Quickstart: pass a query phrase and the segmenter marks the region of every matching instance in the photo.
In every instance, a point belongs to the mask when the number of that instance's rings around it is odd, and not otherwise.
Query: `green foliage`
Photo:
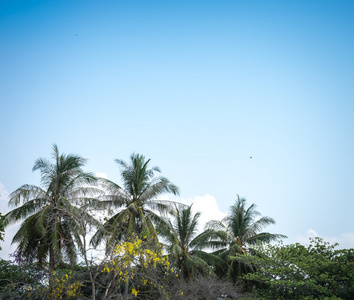
[[[159,235],[166,241],[166,247],[175,268],[180,271],[182,278],[189,279],[191,276],[199,273],[214,274],[214,270],[211,266],[219,265],[223,264],[223,260],[215,255],[202,251],[207,248],[211,248],[215,246],[214,239],[219,238],[218,233],[213,230],[209,229],[199,234],[197,232],[198,220],[200,216],[200,213],[192,214],[192,206],[184,207],[183,206],[179,207],[175,206],[175,210],[171,212],[174,218],[165,222],[167,226],[160,225],[158,228]]]
[[[82,285],[80,279],[78,280],[80,274],[84,270],[62,269],[58,269],[52,273],[54,280],[54,285],[52,289],[50,288],[49,283],[50,272],[47,266],[43,268],[39,268],[37,264],[28,264],[25,262],[19,262],[17,263],[0,259],[0,299],[12,299],[16,300],[27,299],[78,299],[81,294],[80,289]],[[14,256],[16,261],[18,261],[18,257]]]
[[[104,225],[94,236],[91,242],[95,246],[105,239],[108,252],[113,248],[115,244],[124,241],[124,239],[131,236],[133,232],[137,233],[146,232],[154,242],[158,241],[154,222],[162,220],[157,212],[164,214],[170,210],[170,202],[157,200],[157,197],[165,193],[179,194],[179,188],[164,177],[154,175],[161,172],[158,167],[149,168],[148,166],[150,159],[146,160],[143,155],[136,154],[132,154],[129,163],[116,159],[116,163],[120,166],[120,172],[123,184],[122,187],[111,181],[102,179],[101,183],[105,188],[107,194],[104,198],[110,205],[119,210],[119,212],[109,219]]]
[[[238,254],[247,254],[248,247],[259,242],[265,242],[267,243],[282,238],[286,238],[286,235],[277,234],[273,234],[266,232],[261,232],[263,228],[271,224],[275,224],[274,218],[266,217],[262,217],[256,220],[256,217],[261,214],[256,209],[255,203],[247,207],[245,198],[241,198],[237,194],[237,199],[234,205],[231,206],[229,214],[222,221],[212,220],[207,223],[206,228],[215,230],[220,233],[221,239],[221,243],[224,247],[216,252],[226,263],[226,268],[216,270],[219,276],[226,276],[234,280],[243,274],[254,271],[252,265],[239,262],[229,258]]]
[[[35,290],[39,290],[43,288],[42,281],[43,277],[43,273],[37,266],[33,264],[27,265],[19,265],[12,262],[0,259],[0,299],[22,299],[30,295],[31,291]]]
[[[82,169],[87,160],[77,156],[60,154],[56,144],[53,149],[54,163],[42,158],[37,159],[32,171],[40,170],[42,187],[25,184],[10,194],[9,205],[17,207],[6,215],[5,226],[24,220],[20,228],[13,238],[13,243],[18,243],[17,252],[23,257],[31,261],[37,261],[43,265],[49,257],[51,270],[57,264],[67,261],[75,263],[77,256],[77,245],[82,248],[78,230],[80,219],[85,218],[94,224],[95,220],[84,211],[79,209],[77,205],[84,202],[91,205],[95,205],[95,200],[87,196],[98,190],[92,187],[96,182],[96,178],[90,173],[85,173]]]
[[[331,245],[319,238],[310,239],[310,245],[306,246],[299,244],[295,244],[285,245],[281,244],[275,245],[259,245],[254,248],[256,255],[252,256],[240,255],[235,257],[238,261],[253,264],[257,268],[256,272],[247,274],[242,278],[255,282],[257,287],[257,291],[263,298],[274,299],[325,299],[339,297],[343,299],[353,299],[354,295],[354,249],[335,250],[335,245]]]

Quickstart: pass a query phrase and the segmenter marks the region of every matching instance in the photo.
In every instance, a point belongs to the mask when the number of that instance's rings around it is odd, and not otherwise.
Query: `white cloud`
[[[339,236],[331,236],[321,235],[317,233],[314,229],[310,229],[305,233],[307,234],[300,235],[296,237],[296,242],[298,242],[302,244],[309,244],[309,238],[320,237],[331,244],[338,243],[338,248],[345,249],[354,248],[354,232],[341,233]]]
[[[107,174],[103,172],[96,172],[95,175],[96,177],[105,178],[103,179],[108,179]]]
[[[212,196],[208,194],[201,196],[197,196],[185,198],[174,200],[169,199],[168,197],[164,196],[159,197],[158,200],[163,200],[174,201],[188,205],[193,204],[192,211],[194,214],[200,211],[201,215],[199,219],[198,233],[202,232],[206,223],[211,220],[220,220],[226,216],[227,214],[221,211],[218,206],[216,199]]]
[[[183,199],[179,202],[189,205],[193,204],[192,209],[194,213],[198,212],[202,213],[199,219],[199,233],[203,230],[206,223],[211,220],[220,220],[226,216],[226,213],[222,212],[219,208],[216,199],[212,196],[208,194],[207,194],[203,196],[198,196],[190,197],[186,199]]]

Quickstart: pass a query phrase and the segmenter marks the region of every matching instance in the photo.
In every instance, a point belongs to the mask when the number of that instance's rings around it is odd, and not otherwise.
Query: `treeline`
[[[309,246],[297,244],[288,245],[268,243],[286,238],[286,235],[264,232],[265,227],[276,222],[271,217],[261,217],[254,204],[248,206],[245,199],[238,196],[227,217],[222,220],[209,220],[202,233],[197,231],[200,213],[192,213],[192,207],[171,201],[159,200],[165,194],[179,195],[179,188],[161,174],[159,167],[149,167],[150,161],[140,154],[132,154],[129,163],[116,158],[121,177],[121,185],[82,170],[87,160],[79,156],[61,154],[54,144],[52,161],[40,158],[35,161],[33,171],[39,171],[41,176],[41,186],[25,184],[10,194],[8,204],[14,208],[0,220],[0,238],[2,229],[21,220],[21,225],[13,240],[18,246],[10,261],[0,260],[0,299],[219,299],[259,298],[266,299],[352,299],[354,295],[354,249],[339,250],[320,239],[312,240]]]

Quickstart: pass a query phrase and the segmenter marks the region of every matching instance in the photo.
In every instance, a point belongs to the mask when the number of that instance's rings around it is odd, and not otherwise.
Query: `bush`
[[[33,290],[39,289],[43,287],[42,282],[43,276],[43,272],[36,266],[32,264],[28,265],[20,264],[21,265],[14,263],[16,262],[0,259],[0,299],[21,299],[31,294]]]
[[[254,284],[256,292],[264,298],[275,299],[335,299],[339,297],[343,299],[354,299],[354,249],[335,250],[336,245],[331,245],[320,238],[310,239],[310,246],[305,246],[297,243],[288,245],[279,244],[275,245],[261,245],[253,249],[257,255],[251,256],[246,256],[240,255],[234,258],[240,261],[254,264],[256,267],[256,272],[242,276],[246,280],[251,280]]]

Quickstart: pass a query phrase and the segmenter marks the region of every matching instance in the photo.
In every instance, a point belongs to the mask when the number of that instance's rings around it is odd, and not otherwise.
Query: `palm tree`
[[[172,202],[164,200],[157,200],[157,197],[165,193],[171,193],[175,195],[179,195],[179,188],[164,177],[155,177],[156,172],[161,173],[158,167],[147,168],[151,159],[145,160],[145,156],[133,153],[130,158],[130,164],[118,159],[114,160],[120,167],[120,172],[123,183],[122,187],[114,182],[107,180],[100,180],[106,189],[108,196],[105,196],[105,201],[114,207],[120,209],[114,216],[107,220],[103,227],[92,238],[91,243],[96,246],[104,239],[106,239],[106,248],[108,252],[115,244],[127,238],[131,237],[133,233],[138,234],[142,233],[150,238],[153,242],[157,242],[157,234],[153,223],[161,219],[157,212],[164,213],[169,212]]]
[[[78,249],[82,249],[82,243],[80,237],[80,219],[85,218],[92,223],[97,224],[94,218],[77,206],[85,201],[85,205],[92,205],[97,202],[90,195],[98,190],[94,187],[97,179],[90,173],[86,173],[82,169],[87,160],[76,155],[68,155],[60,154],[57,146],[53,144],[53,153],[54,163],[42,158],[37,159],[34,164],[33,171],[39,170],[41,175],[41,186],[25,184],[9,195],[9,206],[17,207],[7,214],[4,223],[6,227],[20,220],[24,220],[14,237],[12,243],[18,243],[17,251],[20,256],[24,257],[29,261],[37,261],[40,266],[49,258],[49,268],[52,272],[57,264],[67,261],[74,265],[76,261]]]
[[[213,240],[218,237],[218,232],[211,229],[208,229],[197,235],[198,218],[199,219],[201,213],[192,214],[192,205],[185,207],[176,205],[172,215],[175,217],[172,223],[170,219],[165,222],[168,226],[157,226],[159,234],[164,240],[166,242],[165,246],[169,254],[173,264],[181,273],[182,278],[189,279],[193,273],[205,273],[214,274],[212,266],[224,263],[220,258],[204,251],[202,249],[218,247],[220,243]]]
[[[241,198],[237,195],[236,203],[230,207],[230,214],[221,221],[214,220],[210,221],[206,224],[206,228],[220,231],[224,231],[223,239],[225,247],[215,252],[227,262],[227,271],[229,277],[234,278],[241,275],[242,273],[252,271],[252,266],[239,263],[234,259],[231,258],[238,254],[243,255],[249,254],[249,246],[261,242],[269,243],[269,242],[288,237],[281,234],[273,234],[266,232],[260,232],[265,227],[271,224],[275,224],[274,218],[266,217],[262,217],[256,221],[255,218],[261,214],[256,209],[256,205],[254,204],[247,208],[245,198]]]

